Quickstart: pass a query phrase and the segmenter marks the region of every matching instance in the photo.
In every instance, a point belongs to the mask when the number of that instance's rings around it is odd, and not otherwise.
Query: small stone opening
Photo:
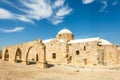
[[[9,53],[7,49],[5,52],[5,61],[8,61],[9,59]]]
[[[76,54],[77,55],[81,54],[80,53],[77,49]]]
[[[86,46],[84,46],[84,51],[86,51]]]
[[[56,59],[56,53],[52,53],[52,59]]]

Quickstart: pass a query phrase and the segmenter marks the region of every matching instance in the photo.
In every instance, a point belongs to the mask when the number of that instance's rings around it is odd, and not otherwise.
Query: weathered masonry
[[[120,63],[120,47],[117,45],[113,44],[106,40],[99,37],[94,38],[78,39],[74,39],[74,35],[71,31],[67,29],[62,29],[64,30],[59,31],[57,35],[56,34],[56,38],[52,39],[44,40],[43,41],[38,39],[34,41],[29,42],[16,45],[3,47],[2,49],[1,56],[2,60],[13,62],[21,62],[24,64],[36,64],[40,67],[42,68],[46,68],[49,64],[55,65],[58,64],[70,66],[104,66],[115,65],[119,65]]]
[[[99,37],[92,38],[80,39],[74,39],[74,35],[71,31],[67,29],[62,29],[64,30],[59,31],[57,35],[56,34],[56,38],[53,39],[43,40],[44,45],[45,43],[46,49],[46,59],[49,64],[59,64],[71,66],[97,66],[101,65],[105,66],[105,65],[107,66],[112,65],[116,65],[120,64],[120,50],[118,45],[113,44],[108,41],[104,39],[102,39]]]
[[[28,65],[32,64],[36,64],[40,67],[42,68],[46,68],[46,61],[45,57],[46,59],[45,50],[45,46],[42,42],[42,41],[38,39],[39,40],[37,40],[30,42],[20,44],[12,46],[9,46],[3,47],[2,52],[2,60],[13,62],[18,62],[16,63],[22,62],[24,64],[30,64]]]

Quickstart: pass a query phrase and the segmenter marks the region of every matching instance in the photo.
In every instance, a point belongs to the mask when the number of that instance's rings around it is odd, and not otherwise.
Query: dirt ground
[[[38,67],[34,65],[24,65],[20,63],[12,63],[5,61],[0,60],[0,80],[120,80],[120,70],[116,70],[102,69],[85,69],[87,68],[83,69],[74,67],[72,67],[57,65],[56,66],[46,69],[41,69]]]

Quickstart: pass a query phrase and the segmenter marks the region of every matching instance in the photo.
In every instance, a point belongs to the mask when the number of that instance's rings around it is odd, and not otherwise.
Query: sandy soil
[[[41,69],[38,67],[34,65],[24,65],[20,63],[12,63],[5,61],[0,60],[0,80],[120,80],[120,70],[116,70],[100,69],[84,69],[73,67],[64,66],[58,65],[55,66],[47,69]]]

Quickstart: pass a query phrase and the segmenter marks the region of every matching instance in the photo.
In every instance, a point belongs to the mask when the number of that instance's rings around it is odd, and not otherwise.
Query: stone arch
[[[15,62],[18,62],[16,63],[21,62],[22,62],[22,52],[20,48],[19,47],[16,51],[15,56]]]
[[[4,55],[4,60],[7,61],[9,60],[9,53],[8,49],[6,49]]]
[[[27,54],[26,55],[26,64],[30,65],[31,64],[36,64],[39,58],[38,59],[38,54],[35,47],[31,46],[28,50]]]

